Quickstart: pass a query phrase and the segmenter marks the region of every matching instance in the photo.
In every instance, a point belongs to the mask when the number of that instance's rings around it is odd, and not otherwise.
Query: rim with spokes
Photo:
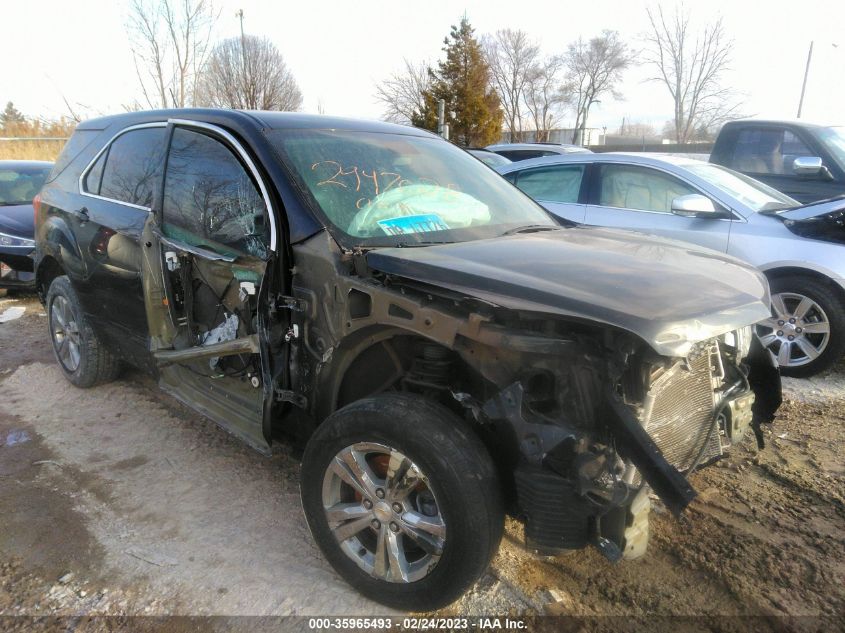
[[[781,367],[796,367],[805,365],[815,360],[824,352],[830,341],[830,323],[827,315],[820,305],[809,297],[798,293],[784,292],[772,295],[772,317],[758,324],[758,333],[764,346],[770,348],[777,357],[778,363]]]
[[[67,299],[63,296],[57,295],[53,300],[51,308],[51,332],[55,351],[60,362],[68,372],[73,372],[78,368],[80,361],[80,334],[74,313]]]
[[[433,491],[426,476],[415,463],[398,450],[380,443],[356,443],[338,452],[327,467],[323,481],[322,498],[326,519],[343,552],[363,570],[374,577],[388,582],[407,583],[418,581],[429,574],[442,556],[446,538],[446,527]]]

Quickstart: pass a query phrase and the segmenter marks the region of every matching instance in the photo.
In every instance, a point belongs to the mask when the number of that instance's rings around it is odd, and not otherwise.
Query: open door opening
[[[226,139],[206,130],[175,126],[172,133],[164,179],[161,213],[151,212],[143,233],[144,252],[143,281],[152,353],[158,367],[161,387],[178,399],[207,416],[263,453],[270,453],[269,421],[274,393],[270,368],[268,294],[274,257],[275,230],[266,190],[253,166]]]

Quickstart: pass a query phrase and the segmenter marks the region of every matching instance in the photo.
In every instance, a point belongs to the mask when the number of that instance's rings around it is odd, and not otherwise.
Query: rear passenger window
[[[576,165],[558,165],[550,167],[531,169],[520,172],[516,184],[524,192],[536,200],[563,203],[577,203],[584,172],[584,165]]]
[[[155,189],[163,170],[164,145],[167,129],[163,127],[134,129],[121,135],[110,145],[103,169],[99,195],[118,201],[146,207],[152,207]]]
[[[173,135],[165,178],[163,211],[164,231],[168,236],[193,245],[202,246],[222,252],[236,251],[265,259],[268,253],[269,231],[266,206],[260,191],[245,168],[229,148],[216,139],[202,133],[177,127]]]

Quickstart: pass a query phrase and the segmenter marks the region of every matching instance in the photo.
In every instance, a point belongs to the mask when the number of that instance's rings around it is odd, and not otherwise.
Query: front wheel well
[[[413,392],[441,402],[451,408],[457,404],[449,393],[456,388],[456,382],[472,380],[475,374],[456,352],[436,342],[412,333],[397,333],[392,336],[377,341],[358,352],[345,370],[337,391],[336,408],[340,408],[355,401],[387,391],[399,390]],[[468,385],[460,385],[465,390]]]
[[[834,291],[842,301],[845,301],[845,289],[825,274],[819,272],[814,270],[796,267],[782,267],[770,269],[763,272],[770,282],[774,280],[789,277],[803,277],[813,279],[823,283]]]

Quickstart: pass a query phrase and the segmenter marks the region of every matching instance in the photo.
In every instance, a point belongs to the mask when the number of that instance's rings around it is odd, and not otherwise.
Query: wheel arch
[[[46,301],[47,293],[52,282],[56,278],[65,274],[65,270],[56,258],[50,255],[46,255],[40,260],[36,270],[36,290],[42,302]]]
[[[839,299],[845,302],[845,288],[832,277],[822,272],[813,269],[796,266],[790,266],[785,265],[762,270],[770,282],[774,280],[792,276],[807,277],[822,282],[838,295]]]
[[[399,373],[406,370],[413,358],[413,342],[424,341],[453,352],[452,348],[442,342],[413,330],[389,325],[376,324],[358,330],[344,338],[333,350],[330,362],[332,367],[321,367],[320,374],[325,377],[318,387],[319,396],[316,400],[314,413],[316,420],[321,421],[336,410],[349,403],[376,394],[390,376],[388,372],[374,372],[374,361],[380,357],[393,363],[391,369],[398,379]],[[464,368],[468,368],[467,364],[456,352],[454,362]]]

